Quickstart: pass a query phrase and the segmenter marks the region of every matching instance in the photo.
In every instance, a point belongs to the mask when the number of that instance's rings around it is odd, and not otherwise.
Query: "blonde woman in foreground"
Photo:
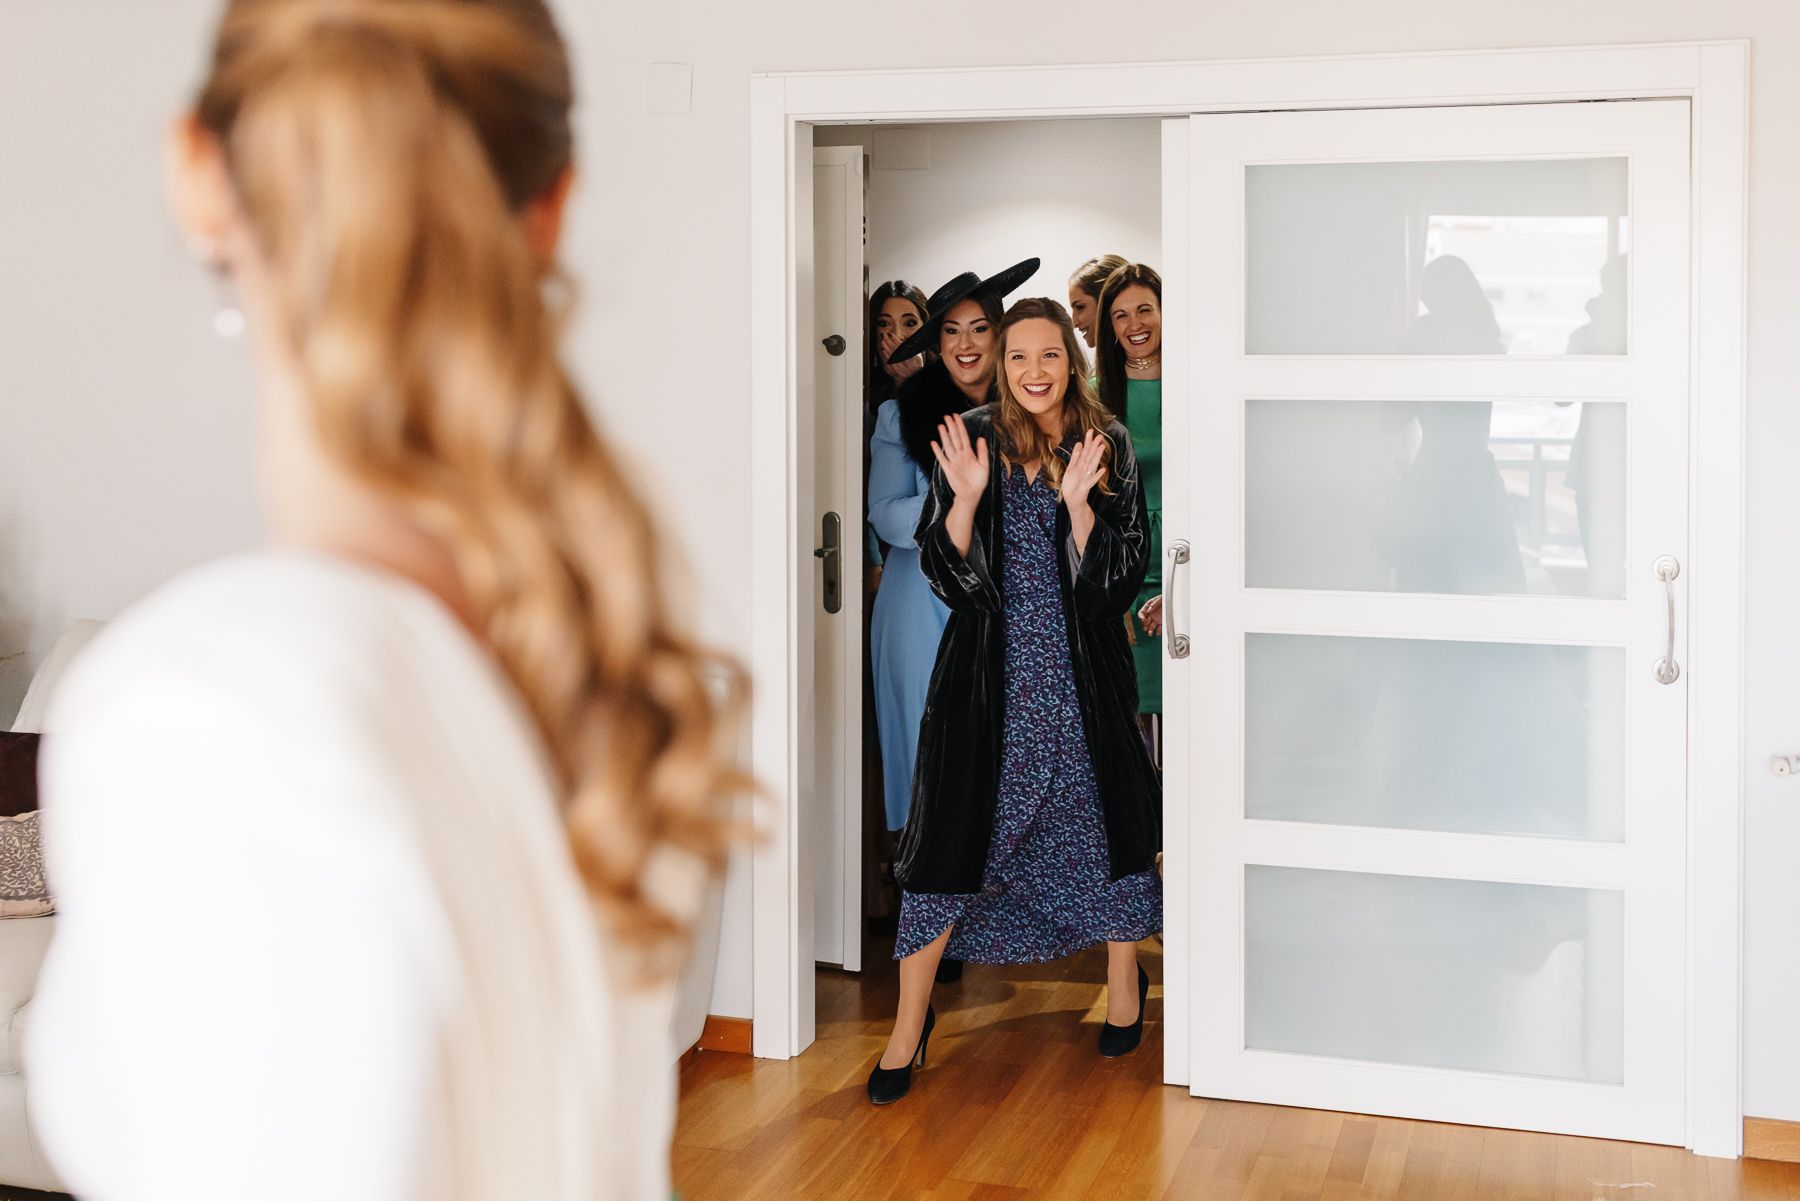
[[[220,312],[222,331],[244,323],[255,350],[271,548],[187,574],[126,614],[85,655],[56,702],[45,747],[46,838],[62,916],[35,1002],[28,1054],[35,1115],[53,1165],[83,1201],[529,1201],[666,1200],[675,1072],[668,1030],[673,976],[702,887],[724,844],[716,802],[739,788],[724,759],[730,724],[707,697],[712,664],[670,617],[651,526],[558,361],[562,311],[550,282],[570,180],[570,63],[543,0],[230,0],[198,102],[171,134],[172,195],[196,256],[231,279],[242,307]]]

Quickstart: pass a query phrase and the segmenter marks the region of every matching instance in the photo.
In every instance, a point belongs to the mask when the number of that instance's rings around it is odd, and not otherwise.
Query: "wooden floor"
[[[822,970],[818,980],[818,1042],[788,1063],[703,1052],[685,1071],[675,1150],[675,1183],[686,1201],[752,1201],[759,1198],[965,1201],[1153,1199],[1316,1201],[1392,1198],[1410,1201],[1800,1201],[1800,1165],[1701,1159],[1671,1148],[1196,1099],[1161,1083],[1160,988],[1152,984],[1144,1046],[1125,1060],[1103,1061],[1093,1049],[1103,1014],[1100,952],[1037,968],[969,967],[961,984],[939,986],[933,998],[940,1015],[927,1066],[902,1102],[878,1110],[867,1102],[863,1085],[891,1023],[895,985],[884,947],[870,943],[865,978]],[[1154,982],[1161,966],[1152,953],[1145,958]]]

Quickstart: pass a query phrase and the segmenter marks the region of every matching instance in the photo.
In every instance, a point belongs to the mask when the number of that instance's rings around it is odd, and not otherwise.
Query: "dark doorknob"
[[[840,335],[833,334],[823,339],[823,346],[831,356],[836,357],[843,355],[847,347],[845,339]]]

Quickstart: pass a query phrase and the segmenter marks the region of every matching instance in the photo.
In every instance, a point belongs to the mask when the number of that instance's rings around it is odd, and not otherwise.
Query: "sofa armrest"
[[[32,733],[40,732],[53,689],[76,656],[103,627],[103,623],[89,620],[74,621],[65,627],[49,655],[36,671],[13,722],[13,731]]]
[[[0,919],[0,1029],[10,1028],[20,1011],[28,1005],[34,993],[36,981],[54,929],[54,915],[40,917]],[[17,1071],[17,1064],[4,1064],[4,1050],[0,1048],[0,1070]]]

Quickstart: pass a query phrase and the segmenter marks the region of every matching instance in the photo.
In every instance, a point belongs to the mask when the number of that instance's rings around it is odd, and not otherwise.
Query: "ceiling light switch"
[[[690,64],[674,63],[653,63],[649,65],[647,85],[648,112],[660,114],[686,114],[691,111],[692,97],[692,68]]]

